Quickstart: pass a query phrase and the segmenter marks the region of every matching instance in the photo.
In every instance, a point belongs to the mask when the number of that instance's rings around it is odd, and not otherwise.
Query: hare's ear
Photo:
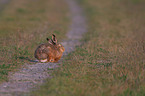
[[[51,39],[47,38],[46,39],[47,41],[52,44],[52,43]]]
[[[47,38],[45,39],[48,41],[51,39]]]
[[[57,40],[55,35],[53,33],[52,36],[52,42],[55,44],[57,44]]]

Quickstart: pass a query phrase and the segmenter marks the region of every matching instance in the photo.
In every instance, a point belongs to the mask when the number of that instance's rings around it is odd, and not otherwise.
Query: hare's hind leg
[[[47,59],[43,59],[45,60],[40,60],[40,62],[44,63],[48,61]]]

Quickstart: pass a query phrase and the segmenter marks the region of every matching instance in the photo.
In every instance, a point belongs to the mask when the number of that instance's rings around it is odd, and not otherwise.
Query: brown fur
[[[51,40],[47,38],[48,43],[43,44],[39,45],[35,51],[35,55],[34,53],[35,58],[37,58],[41,63],[41,60],[43,60],[47,59],[46,63],[47,62],[58,62],[58,60],[62,57],[63,53],[65,50],[65,49],[61,44],[57,43],[57,39],[56,39],[54,34],[53,33],[52,38]]]

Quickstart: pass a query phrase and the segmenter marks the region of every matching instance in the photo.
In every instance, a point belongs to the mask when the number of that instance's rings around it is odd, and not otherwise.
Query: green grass
[[[34,56],[33,55],[35,50],[40,43],[42,43],[46,42],[46,37],[51,37],[52,33],[56,34],[57,37],[59,41],[66,37],[64,35],[67,31],[67,27],[69,23],[69,20],[67,16],[67,11],[68,13],[67,7],[64,1],[60,0],[34,0],[36,1],[30,0],[10,0],[10,1],[0,13],[0,64],[0,83],[4,81],[7,81],[8,73],[8,72],[18,70],[22,64],[27,63],[32,63],[28,60],[34,60]]]
[[[85,43],[81,46],[77,48],[75,52],[69,54],[58,69],[54,70],[52,79],[48,79],[48,81],[39,88],[41,89],[31,92],[32,96],[144,96],[145,94],[145,77],[144,79],[145,74],[144,70],[145,66],[144,57],[145,59],[145,31],[144,33],[145,27],[145,11],[144,13],[145,6],[145,2],[142,0],[79,0],[80,4],[84,7],[86,14],[88,18],[89,31],[83,39]]]

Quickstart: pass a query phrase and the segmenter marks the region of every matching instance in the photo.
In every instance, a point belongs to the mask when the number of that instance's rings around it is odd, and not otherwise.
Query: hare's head
[[[57,43],[57,40],[55,35],[53,33],[52,35],[52,39],[47,38],[48,43],[55,46],[56,48],[57,46],[57,48],[60,52],[64,52],[65,50],[65,49],[61,44]]]
[[[58,44],[58,49],[62,52],[66,51],[65,50],[65,48],[60,44]]]

